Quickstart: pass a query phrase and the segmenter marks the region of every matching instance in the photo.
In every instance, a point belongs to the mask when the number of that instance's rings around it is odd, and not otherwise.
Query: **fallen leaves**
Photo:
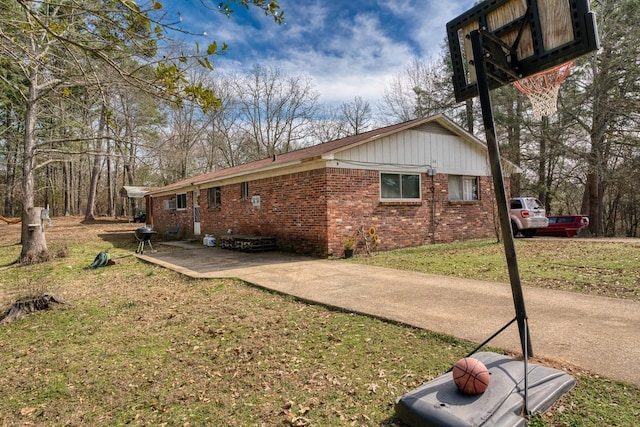
[[[74,310],[60,310],[34,315],[0,330],[0,350],[4,354],[3,369],[11,374],[0,376],[0,425],[123,425],[129,422],[140,425],[221,425],[226,425],[349,426],[394,425],[393,403],[397,397],[442,373],[471,348],[470,344],[451,337],[340,312],[262,291],[239,281],[186,279],[175,273],[141,263],[130,257],[104,275],[87,277],[86,272],[67,269],[68,258],[60,269],[37,273],[56,286],[55,292],[74,302]],[[69,241],[72,254],[93,254],[111,234],[82,228],[82,242]],[[616,414],[637,410],[638,390],[633,387],[626,398],[613,390]],[[564,401],[564,416],[574,416],[585,406],[582,399],[571,396]],[[126,239],[113,242],[117,251],[136,250],[130,234],[121,233]],[[582,385],[590,376],[572,371]],[[62,232],[59,220],[48,237]],[[72,237],[78,230],[70,227],[63,238]],[[594,378],[594,388],[602,386],[602,380]],[[625,287],[622,279],[617,278],[615,286]],[[585,277],[596,272],[581,270]],[[87,260],[79,259],[75,264],[84,265]]]
[[[35,407],[25,407],[20,410],[20,415],[23,416],[27,416],[32,414],[38,409]]]
[[[305,415],[312,409],[308,406],[302,405],[298,405],[298,408],[295,412],[294,409],[295,403],[289,399],[285,404],[281,413],[284,417],[283,423],[295,427],[303,427],[311,424],[311,421],[303,415]]]

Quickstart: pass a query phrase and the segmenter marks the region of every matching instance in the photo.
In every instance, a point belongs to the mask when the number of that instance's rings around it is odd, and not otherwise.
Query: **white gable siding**
[[[434,167],[438,173],[448,174],[482,176],[490,176],[490,171],[487,152],[480,146],[464,139],[435,124],[419,128],[415,128],[373,141],[336,154],[335,159],[344,162],[343,166],[360,168],[369,166],[378,169],[412,166],[417,170],[424,171],[429,167]]]

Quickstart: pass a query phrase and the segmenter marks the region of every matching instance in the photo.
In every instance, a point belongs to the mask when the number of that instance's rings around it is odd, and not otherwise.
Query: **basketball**
[[[482,362],[473,358],[467,357],[459,360],[453,367],[453,378],[457,387],[462,393],[470,395],[475,395],[483,393],[488,387],[490,380],[490,375],[488,370]]]

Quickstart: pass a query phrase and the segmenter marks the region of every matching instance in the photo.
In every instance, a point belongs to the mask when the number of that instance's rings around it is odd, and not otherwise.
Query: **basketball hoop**
[[[571,61],[561,65],[514,82],[514,86],[522,93],[528,97],[531,102],[533,109],[533,116],[537,119],[554,114],[557,110],[557,100],[560,87],[571,71],[574,61]]]

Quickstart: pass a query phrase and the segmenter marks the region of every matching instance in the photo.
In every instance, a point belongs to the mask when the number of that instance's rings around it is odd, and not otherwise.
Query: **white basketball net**
[[[545,71],[522,79],[518,81],[514,82],[514,86],[522,93],[528,97],[532,105],[534,118],[540,119],[544,116],[549,116],[553,114],[557,111],[557,100],[560,87],[568,75],[573,65],[573,61]]]

